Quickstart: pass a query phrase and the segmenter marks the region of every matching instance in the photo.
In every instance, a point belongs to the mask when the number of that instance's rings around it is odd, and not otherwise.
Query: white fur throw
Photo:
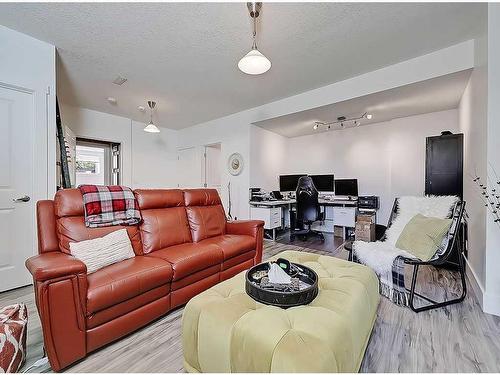
[[[354,241],[353,246],[353,251],[360,262],[372,268],[379,277],[381,284],[381,290],[386,291],[385,295],[392,300],[394,291],[392,270],[395,259],[399,256],[410,258],[415,258],[412,254],[397,248],[395,245],[401,233],[406,225],[416,214],[443,219],[449,217],[452,209],[458,198],[454,196],[437,196],[415,197],[406,196],[402,197],[398,200],[398,212],[391,225],[386,232],[386,241],[370,242]]]
[[[82,261],[87,267],[87,273],[92,273],[106,266],[134,257],[135,255],[126,229],[121,229],[108,234],[103,237],[69,244],[71,255]]]
[[[406,196],[400,198],[398,201],[398,210],[397,215],[388,229],[386,233],[386,242],[395,245],[401,233],[406,225],[415,215],[420,214],[429,217],[433,217],[441,219],[448,218],[454,205],[457,200],[457,196],[436,196],[416,197]]]

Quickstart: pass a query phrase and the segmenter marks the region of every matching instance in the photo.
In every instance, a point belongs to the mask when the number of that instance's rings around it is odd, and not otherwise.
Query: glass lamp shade
[[[270,60],[265,57],[262,53],[255,48],[253,48],[250,52],[245,55],[238,63],[238,68],[243,72],[247,74],[254,75],[262,74],[266,72],[271,68],[271,64]]]
[[[154,122],[150,122],[143,130],[146,132],[153,133],[159,133],[160,131],[160,130],[157,126],[152,123]]]

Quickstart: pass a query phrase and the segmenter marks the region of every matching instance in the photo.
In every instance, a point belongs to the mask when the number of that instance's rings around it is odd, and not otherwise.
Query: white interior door
[[[24,265],[26,259],[35,253],[34,212],[33,192],[34,158],[33,152],[34,146],[34,115],[33,94],[6,87],[0,85],[0,292],[32,283],[31,278]]]
[[[194,188],[201,187],[201,169],[200,165],[199,152],[195,147],[190,147],[192,148],[179,149],[178,154],[177,169],[178,187],[183,188]]]
[[[205,159],[205,170],[204,175],[205,179],[204,186],[210,188],[214,188],[220,191],[221,185],[221,146],[222,145],[218,144],[211,145],[205,146],[205,151],[204,155]]]

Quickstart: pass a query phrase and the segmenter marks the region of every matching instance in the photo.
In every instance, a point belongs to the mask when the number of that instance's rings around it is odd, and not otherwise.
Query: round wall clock
[[[243,158],[241,154],[237,153],[234,153],[229,156],[228,161],[228,170],[231,175],[236,176],[240,174],[242,172],[243,168]]]

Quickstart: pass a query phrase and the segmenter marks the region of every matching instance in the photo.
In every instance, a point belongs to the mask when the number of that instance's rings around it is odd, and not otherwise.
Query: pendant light
[[[143,129],[145,132],[154,133],[159,133],[160,131],[160,129],[155,125],[154,124],[152,119],[153,115],[153,111],[156,105],[156,102],[152,101],[148,101],[148,105],[150,109],[150,121],[148,125]]]
[[[248,1],[247,6],[250,16],[253,20],[253,42],[251,50],[242,58],[240,60],[238,64],[238,68],[243,72],[250,75],[257,75],[262,74],[266,72],[271,68],[271,64],[270,60],[265,57],[257,48],[256,41],[256,21],[260,13],[262,6],[262,2],[253,3]]]

